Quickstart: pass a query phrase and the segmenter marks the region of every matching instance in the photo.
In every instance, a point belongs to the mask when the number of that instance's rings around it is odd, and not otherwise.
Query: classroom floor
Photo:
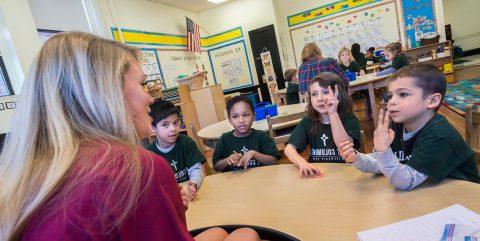
[[[480,65],[480,54],[476,54],[478,55],[475,55],[464,57],[457,59],[454,60],[454,68],[456,68],[457,69],[470,67]]]
[[[362,109],[364,108],[362,102],[353,102],[353,110],[357,116],[361,123],[361,129],[364,130],[366,138],[366,150],[372,150],[373,146],[373,135],[374,127],[373,120],[366,120],[365,113]],[[454,73],[446,75],[447,81],[451,83],[457,82],[461,80],[471,79],[480,77],[480,65],[468,67],[457,69],[456,68]],[[446,117],[449,121],[457,130],[463,136],[465,136],[465,118],[446,107],[442,106],[439,111],[439,113]],[[206,159],[210,161],[213,154],[213,150],[207,150],[205,154]],[[287,164],[291,163],[284,155],[279,162],[281,164]],[[300,154],[307,159],[308,157],[308,150],[307,150]],[[377,95],[377,103],[380,103],[381,97],[379,91]]]

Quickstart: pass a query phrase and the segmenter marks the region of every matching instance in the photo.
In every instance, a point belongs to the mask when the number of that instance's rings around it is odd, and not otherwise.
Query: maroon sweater
[[[82,185],[82,188],[74,189],[68,196],[61,198],[55,198],[55,194],[36,212],[27,224],[22,233],[21,240],[25,241],[32,240],[38,241],[73,240],[83,241],[112,240],[128,241],[132,240],[172,240],[179,241],[186,240],[193,241],[186,227],[185,209],[182,203],[178,185],[171,169],[163,158],[141,148],[139,149],[140,155],[144,168],[153,168],[153,176],[149,184],[145,175],[142,179],[142,188],[143,194],[136,207],[120,225],[114,225],[114,221],[121,212],[115,211],[114,204],[120,202],[122,194],[121,187],[117,195],[106,195],[106,187],[111,177],[117,174],[115,168],[101,169],[98,177],[94,178]],[[115,154],[126,150],[118,147],[100,145],[96,154],[91,158],[78,158],[78,161],[95,163],[100,155],[104,155],[106,147]],[[124,160],[116,161],[120,165]],[[67,174],[65,181],[69,179]]]

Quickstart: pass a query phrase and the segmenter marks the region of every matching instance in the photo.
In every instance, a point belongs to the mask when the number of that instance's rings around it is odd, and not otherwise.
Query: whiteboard
[[[15,112],[17,101],[18,96],[12,95],[8,96],[0,97],[0,134],[6,133],[10,132],[11,128],[11,123],[13,116]]]
[[[253,79],[246,50],[244,39],[239,41],[234,42],[215,48],[210,49],[208,53],[212,70],[214,77],[215,84],[222,84],[222,90],[227,91],[247,87],[253,85]]]
[[[178,84],[175,80],[179,74],[183,74],[190,75],[195,72],[198,66],[199,71],[204,69],[208,72],[207,76],[207,80],[211,83],[213,79],[211,68],[209,64],[208,55],[206,52],[199,53],[189,52],[185,50],[157,49],[157,53],[160,64],[160,67],[163,74],[163,79],[165,84],[165,88],[168,89],[173,88],[178,86]]]
[[[399,12],[395,1],[388,1],[386,2],[369,4],[362,8],[336,14],[331,17],[302,26],[290,29],[290,34],[295,60],[297,67],[301,64],[301,53],[305,44],[314,42],[320,47],[323,57],[331,57],[337,59],[339,50],[343,47],[350,48],[353,43],[359,43],[363,52],[370,47],[375,47],[384,46],[392,42],[401,41],[400,29]]]

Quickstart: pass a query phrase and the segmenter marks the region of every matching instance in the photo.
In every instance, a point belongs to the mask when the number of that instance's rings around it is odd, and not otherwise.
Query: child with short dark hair
[[[227,112],[230,123],[234,128],[234,130],[223,134],[216,145],[212,160],[216,171],[222,172],[233,171],[249,168],[275,164],[281,157],[273,140],[264,132],[257,130],[251,128],[254,118],[253,104],[247,99],[241,96],[235,96],[228,101],[227,106]]]
[[[365,53],[365,57],[367,61],[367,64],[369,64],[369,62],[374,63],[379,63],[380,61],[380,59],[379,58],[374,56],[375,48],[373,47],[371,47],[367,49]]]
[[[390,44],[385,47],[383,52],[385,57],[388,61],[391,61],[391,66],[381,71],[376,73],[377,76],[381,76],[391,74],[405,66],[408,66],[409,64],[407,57],[402,53],[402,46],[400,42],[396,42]]]
[[[374,154],[362,154],[353,149],[353,143],[346,141],[341,143],[340,147],[342,155],[348,163],[353,163],[356,168],[363,172],[384,174],[393,186],[401,190],[412,190],[429,178],[438,183],[449,177],[479,183],[480,179],[474,157],[474,153],[455,129],[443,116],[437,113],[445,94],[446,88],[446,79],[442,72],[433,66],[420,63],[403,68],[392,76],[388,87],[389,93],[389,99],[386,112],[381,109],[377,128],[374,133]],[[393,126],[389,129],[389,116],[393,121]]]
[[[347,140],[354,144],[355,148],[360,148],[360,126],[359,122],[351,110],[351,106],[348,92],[341,77],[336,74],[328,72],[321,73],[311,81],[308,91],[309,101],[307,107],[307,116],[303,118],[295,128],[287,142],[284,152],[288,159],[298,167],[301,176],[306,178],[323,175],[311,162],[345,162],[340,154],[337,147],[342,141]],[[308,162],[299,154],[310,144],[310,150]]]
[[[298,104],[299,102],[299,94],[298,83],[299,81],[297,75],[297,69],[287,69],[284,73],[284,78],[287,83],[286,98],[287,105],[292,104]]]
[[[188,136],[179,134],[180,127],[179,112],[178,108],[170,102],[165,100],[158,100],[149,106],[151,110],[149,114],[153,118],[152,126],[156,136],[156,141],[148,146],[147,149],[165,158],[169,163],[175,174],[176,179],[178,183],[188,181],[188,196],[190,200],[194,199],[203,179],[203,168],[202,164],[206,161],[203,155],[198,148],[195,142]]]

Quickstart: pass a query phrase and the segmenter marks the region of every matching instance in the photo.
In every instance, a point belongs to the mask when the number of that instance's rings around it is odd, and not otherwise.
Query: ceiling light
[[[217,4],[225,1],[227,0],[207,0],[207,1]]]

